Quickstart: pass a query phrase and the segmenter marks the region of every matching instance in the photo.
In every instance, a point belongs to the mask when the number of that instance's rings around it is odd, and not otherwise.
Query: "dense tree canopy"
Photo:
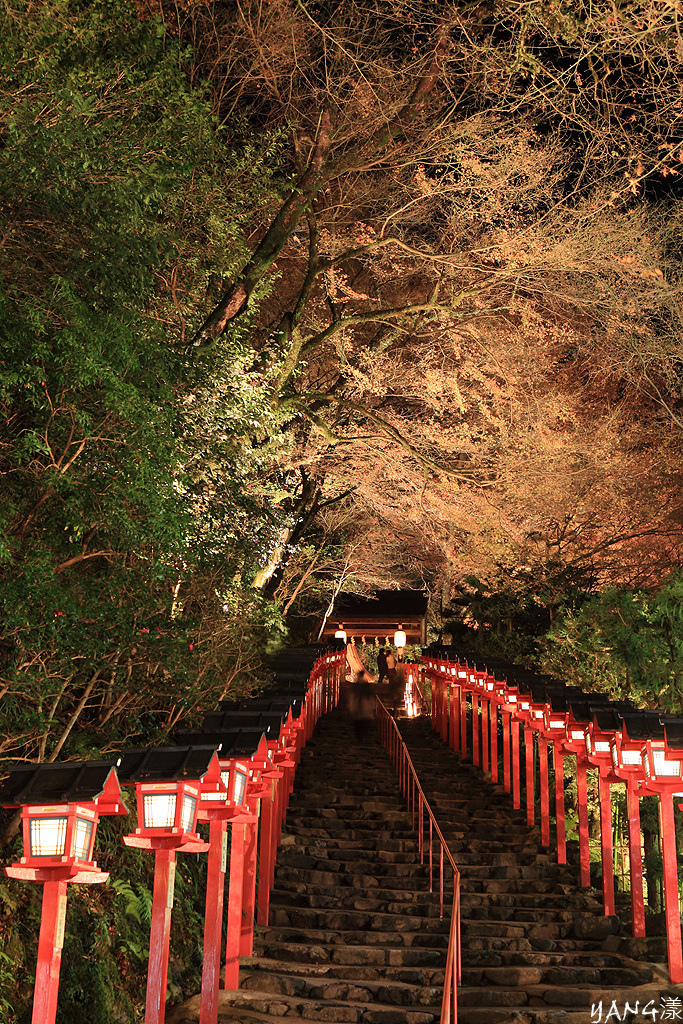
[[[563,671],[558,620],[613,593],[656,593],[680,563],[683,516],[680,495],[681,382],[679,173],[682,160],[679,24],[675,5],[393,2],[310,4],[305,0],[150,3],[145,0],[15,0],[3,9],[2,281],[2,685],[7,707],[2,743],[6,753],[39,759],[100,745],[96,730],[106,723],[111,745],[169,727],[227,689],[255,678],[265,645],[291,629],[307,635],[337,589],[424,585],[454,617],[452,627],[541,658],[538,638],[554,627],[556,670]],[[500,610],[482,617],[480,593]]]

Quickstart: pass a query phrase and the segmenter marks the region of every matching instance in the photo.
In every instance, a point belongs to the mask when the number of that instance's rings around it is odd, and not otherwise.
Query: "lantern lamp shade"
[[[98,814],[93,804],[89,807],[77,804],[65,805],[28,805],[23,808],[22,815],[24,826],[24,862],[47,859],[52,862],[56,860],[63,863],[85,862],[91,864]]]
[[[177,794],[175,790],[152,793],[143,793],[142,799],[143,815],[143,826],[147,829],[172,829],[175,822],[177,799]]]
[[[83,817],[77,814],[72,835],[72,856],[84,861],[90,860],[94,829],[94,822]]]
[[[233,800],[236,806],[242,806],[244,803],[246,793],[248,777],[247,773],[236,769],[233,788]]]
[[[189,833],[194,831],[197,814],[197,797],[184,792],[182,800],[180,823],[182,830]]]
[[[347,639],[347,634],[343,627],[343,623],[339,623],[338,628],[334,634],[335,638],[341,640],[345,643]]]
[[[650,778],[656,778],[681,779],[681,761],[667,758],[665,750],[654,748],[651,742],[648,742],[646,748],[646,756],[645,763],[646,775]]]
[[[68,820],[68,816],[29,816],[29,857],[61,857],[66,855],[66,839]]]
[[[196,828],[199,784],[191,785],[185,782],[155,783],[138,783],[137,788],[138,792],[139,824],[144,832],[158,835],[176,833],[194,833]]]
[[[400,624],[394,634],[394,646],[399,649],[406,647],[407,636],[403,628]]]

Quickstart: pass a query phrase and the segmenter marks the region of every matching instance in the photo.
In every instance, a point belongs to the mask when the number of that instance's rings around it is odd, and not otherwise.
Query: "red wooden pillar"
[[[461,730],[460,749],[461,757],[465,758],[467,754],[467,692],[464,686],[459,686],[460,694],[460,722]]]
[[[436,675],[431,675],[431,713],[430,717],[433,730],[437,730],[436,713],[436,693],[438,685]]]
[[[645,916],[643,892],[643,875],[639,799],[635,781],[630,776],[626,782],[627,807],[629,842],[629,865],[631,888],[632,932],[634,937],[646,937]]]
[[[534,757],[533,738],[534,732],[528,724],[525,724],[524,731],[525,759],[525,788],[526,800],[527,822],[528,826],[533,826],[535,818],[535,800]]]
[[[209,840],[203,957],[200,1014],[200,1024],[216,1024],[218,1017],[218,993],[220,985],[220,963],[223,915],[224,886],[227,857],[227,821],[211,818],[209,826]]]
[[[67,882],[51,880],[44,882],[43,893],[41,923],[40,927],[32,1019],[32,1024],[54,1024],[56,1015],[67,898]]]
[[[273,824],[276,783],[273,778],[270,782],[270,793],[262,798],[261,809],[261,826],[259,852],[259,875],[257,909],[257,921],[259,925],[268,925],[271,869],[271,857],[274,846],[273,841]]]
[[[672,793],[667,789],[659,793],[660,829],[663,869],[664,896],[668,960],[670,980],[673,985],[683,983],[683,955],[681,939],[680,906],[678,884],[676,839]]]
[[[230,857],[229,885],[224,986],[226,990],[236,990],[238,986],[243,903],[243,889],[246,825],[236,822],[231,825],[232,831]]]
[[[149,952],[147,992],[146,999],[145,1024],[163,1024],[165,1016],[171,915],[175,881],[176,849],[156,849],[155,854],[155,866]]]
[[[541,829],[541,841],[544,846],[550,846],[549,803],[548,755],[548,742],[540,733],[538,737],[539,759],[540,795]]]
[[[490,707],[490,718],[489,722],[490,730],[490,753],[491,779],[492,783],[497,783],[499,778],[498,765],[498,758],[497,735],[498,728],[497,715],[498,707],[496,702],[492,699]]]
[[[458,715],[460,705],[459,700],[459,686],[455,683],[450,683],[450,726],[449,735],[451,748],[455,751],[459,751],[460,730],[459,713]]]
[[[474,765],[479,767],[480,761],[479,702],[478,694],[473,690],[471,694],[472,716],[472,756]]]
[[[250,815],[254,820],[246,823],[246,834],[243,881],[243,912],[240,947],[240,956],[251,956],[253,952],[257,857],[258,817],[258,801],[254,800],[254,807],[250,807]]]
[[[587,785],[587,765],[577,756],[577,788],[578,822],[580,865],[580,884],[585,887],[590,886],[590,858],[588,822]]]
[[[503,779],[504,791],[509,794],[511,790],[510,751],[510,713],[502,709],[503,735]]]
[[[553,744],[553,762],[555,782],[556,843],[557,847],[557,863],[563,865],[567,863],[566,850],[565,809],[564,774],[563,757],[559,740],[555,740]]]
[[[489,714],[490,700],[485,696],[481,702],[481,731],[482,753],[482,769],[485,773],[489,771]]]
[[[512,782],[513,804],[513,809],[519,809],[521,805],[520,770],[519,729],[519,723],[514,717],[510,716],[511,747],[512,759]]]
[[[599,776],[599,790],[601,837],[602,870],[603,884],[603,909],[605,916],[614,915],[615,910],[613,866],[613,852],[610,789],[610,783],[600,769]]]
[[[448,725],[449,719],[448,712],[449,690],[449,681],[447,679],[443,681],[442,694],[441,730],[441,738],[447,745],[448,741]]]

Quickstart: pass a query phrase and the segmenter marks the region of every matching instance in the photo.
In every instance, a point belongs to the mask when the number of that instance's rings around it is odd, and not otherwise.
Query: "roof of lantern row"
[[[662,722],[662,713],[654,711],[642,711],[635,713],[624,713],[621,725],[623,738],[633,741],[651,739],[656,739],[660,740],[664,738],[664,726]]]
[[[579,686],[570,685],[561,680],[538,674],[523,667],[496,657],[488,658],[477,652],[465,651],[453,645],[432,644],[423,650],[423,660],[433,659],[457,663],[477,671],[487,670],[501,685],[508,685],[523,695],[530,696],[534,703],[547,703],[553,712],[571,713],[573,720],[585,726],[590,724],[605,734],[622,730],[624,739],[634,741],[650,739],[659,740],[665,738],[667,746],[677,750],[683,749],[683,718],[670,715],[661,710],[639,710],[628,700],[612,700],[604,693],[585,691]]]
[[[15,806],[24,804],[83,803],[94,801],[104,793],[108,780],[117,767],[116,760],[68,762],[32,765],[20,765],[9,768],[0,782],[0,805]]]
[[[268,734],[261,728],[242,728],[238,726],[236,728],[228,729],[193,731],[186,731],[177,733],[176,738],[179,743],[196,744],[208,744],[219,748],[219,759],[226,759],[234,757],[240,757],[250,758],[257,752],[263,736]]]
[[[251,712],[219,711],[206,713],[203,718],[202,725],[202,731],[211,733],[230,732],[240,728],[247,729],[258,729],[271,739],[280,735],[281,729],[288,717],[288,711],[271,713],[258,710]]]
[[[130,749],[122,752],[118,775],[123,784],[138,782],[201,780],[207,773],[217,749],[216,745],[203,744],[198,745],[167,747],[151,747]]]
[[[340,593],[335,601],[333,612],[325,624],[322,636],[332,638],[341,623],[349,639],[352,635],[359,641],[363,635],[369,640],[388,638],[390,644],[393,639],[393,634],[400,625],[405,632],[408,644],[423,644],[426,639],[426,617],[429,599],[422,591],[406,590],[380,590],[370,597],[345,593]]]
[[[299,718],[302,708],[302,700],[298,697],[289,696],[283,697],[264,696],[246,699],[242,701],[221,701],[217,710],[213,712],[208,712],[207,715],[216,715],[223,714],[227,716],[242,712],[258,714],[280,715],[283,720],[287,718],[291,708],[292,718]]]

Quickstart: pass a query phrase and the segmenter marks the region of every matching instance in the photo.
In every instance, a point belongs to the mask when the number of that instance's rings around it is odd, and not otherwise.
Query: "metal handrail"
[[[429,825],[429,891],[433,893],[433,861],[434,833],[439,844],[439,877],[440,919],[444,918],[444,858],[452,868],[453,898],[440,1020],[440,1024],[457,1024],[457,985],[461,978],[460,903],[460,873],[422,788],[412,760],[395,721],[379,698],[376,698],[376,719],[382,740],[390,755],[399,778],[399,787],[407,801],[413,827],[415,827],[415,814],[417,802],[418,847],[420,854],[420,862],[424,863],[425,848],[424,833],[424,817],[426,809]]]

